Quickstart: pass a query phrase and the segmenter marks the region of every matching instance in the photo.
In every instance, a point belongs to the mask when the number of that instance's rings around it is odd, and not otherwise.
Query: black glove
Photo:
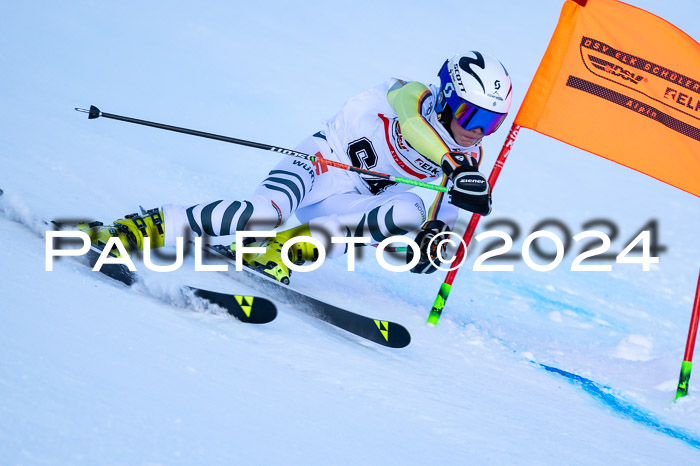
[[[441,264],[438,253],[438,246],[440,239],[432,241],[437,234],[444,232],[449,232],[450,228],[443,222],[439,220],[432,220],[427,222],[421,227],[421,231],[416,236],[415,241],[418,245],[421,252],[421,256],[418,264],[409,271],[415,273],[433,273],[437,268],[430,262],[430,258],[434,264]],[[413,249],[409,247],[407,250],[407,263],[411,262],[414,256]],[[447,243],[443,244],[441,253],[444,256]]]
[[[444,155],[442,159],[442,167],[444,172],[452,182],[453,186],[448,192],[450,199],[450,203],[460,208],[485,216],[491,212],[491,200],[490,187],[486,179],[483,174],[479,172],[476,160],[470,156],[459,152],[449,152]]]

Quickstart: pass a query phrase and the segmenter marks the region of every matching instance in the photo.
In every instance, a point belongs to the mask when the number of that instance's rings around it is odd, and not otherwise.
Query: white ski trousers
[[[170,204],[163,206],[165,229],[165,246],[175,245],[175,238],[179,236],[221,236],[234,235],[236,231],[252,231],[271,230],[281,225],[295,213],[301,223],[309,223],[312,235],[326,245],[327,256],[331,258],[343,255],[347,248],[345,244],[331,244],[330,237],[371,237],[370,244],[376,245],[387,237],[406,234],[419,228],[426,221],[426,210],[422,199],[414,193],[390,191],[376,195],[360,193],[353,183],[350,172],[286,155],[270,172],[248,199],[211,201],[188,207]],[[327,159],[339,161],[320,132],[301,142],[294,150]]]

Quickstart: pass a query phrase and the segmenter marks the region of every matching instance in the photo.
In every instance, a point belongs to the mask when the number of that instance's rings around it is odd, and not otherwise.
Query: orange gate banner
[[[646,174],[700,197],[700,45],[684,32],[664,20],[638,8],[613,0],[566,0],[555,31],[515,120],[515,124],[531,129]]]

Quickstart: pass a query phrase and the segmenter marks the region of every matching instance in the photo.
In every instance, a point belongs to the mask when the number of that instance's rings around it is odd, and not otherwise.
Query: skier
[[[290,272],[282,260],[281,251],[285,242],[295,237],[311,237],[323,242],[329,258],[342,256],[347,251],[347,244],[329,242],[330,237],[369,237],[374,246],[387,237],[417,231],[416,242],[421,248],[421,258],[411,272],[430,273],[436,270],[431,261],[439,263],[435,246],[428,247],[434,236],[453,228],[460,208],[486,216],[491,212],[490,188],[484,175],[478,171],[482,156],[481,139],[498,129],[508,113],[511,101],[511,81],[505,68],[496,58],[474,51],[447,59],[439,71],[440,87],[393,78],[347,101],[336,115],[324,123],[323,129],[299,143],[296,151],[374,171],[422,181],[441,180],[442,186],[450,186],[447,197],[441,191],[427,212],[421,197],[407,191],[411,186],[352,172],[328,168],[321,162],[310,163],[290,157],[281,160],[248,199],[207,202],[191,206],[166,204],[143,215],[133,214],[108,226],[89,225],[92,239],[98,245],[117,235],[127,250],[142,249],[144,236],[151,237],[151,247],[175,246],[177,236],[225,236],[240,231],[277,229],[295,213],[302,225],[279,232],[274,238],[247,239],[246,246],[264,248],[262,253],[243,253],[243,261],[284,283],[289,283]],[[301,241],[289,247],[289,261],[298,264],[316,260],[320,254],[313,243]],[[407,263],[413,258],[413,251],[408,247]]]

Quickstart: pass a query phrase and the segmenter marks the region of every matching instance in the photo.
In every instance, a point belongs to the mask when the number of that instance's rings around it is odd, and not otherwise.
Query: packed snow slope
[[[220,273],[196,273],[190,257],[179,272],[159,275],[139,267],[146,281],[132,291],[68,258],[56,261],[54,272],[45,272],[45,219],[86,218],[111,221],[135,210],[170,204],[246,197],[281,155],[103,119],[90,121],[72,108],[95,105],[106,111],[290,148],[315,130],[349,97],[394,75],[431,83],[445,58],[469,49],[487,51],[505,62],[516,86],[513,111],[501,130],[485,140],[488,173],[557,22],[561,1],[535,2],[268,2],[260,5],[225,2],[4,2],[0,5],[2,85],[0,89],[0,186],[5,192],[0,203],[0,457],[3,464],[660,464],[700,463],[700,381],[691,377],[689,397],[673,402],[700,263],[700,200],[650,178],[527,130],[521,131],[494,193],[494,211],[476,231],[521,229],[514,245],[513,272],[476,272],[471,269],[484,244],[475,244],[457,278],[439,326],[429,329],[424,323],[444,274],[420,276],[384,271],[367,252],[354,273],[345,270],[345,260],[328,261],[315,273],[294,275],[294,285],[351,311],[402,323],[412,332],[412,345],[399,351],[379,347],[331,327],[286,304],[279,304],[279,318],[267,326],[244,325],[214,309],[183,308],[176,290],[183,283],[224,291],[256,294],[254,290]],[[656,220],[661,261],[646,273],[639,264],[613,264],[611,272],[571,272],[570,267],[581,246],[576,243],[554,271],[535,272],[518,257],[524,237],[546,218],[561,222],[549,228],[564,239],[590,228],[617,233],[610,250],[618,254],[649,221]],[[633,4],[667,19],[697,39],[700,7],[694,0],[634,0]],[[660,164],[669,160],[663,141],[649,141],[658,151]]]

